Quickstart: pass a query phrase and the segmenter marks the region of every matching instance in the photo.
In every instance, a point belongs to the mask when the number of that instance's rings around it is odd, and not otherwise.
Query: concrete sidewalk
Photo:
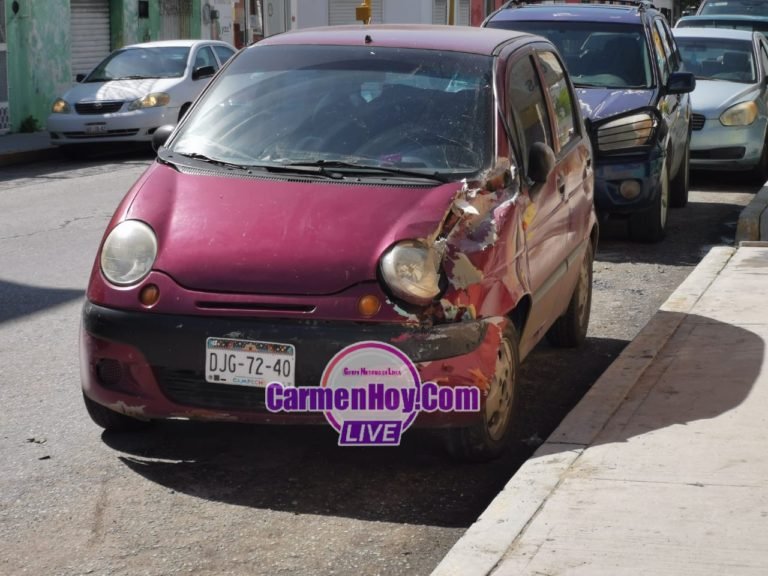
[[[768,369],[764,368],[768,332],[768,244],[745,243],[739,248],[715,247],[540,448],[519,471],[433,572],[433,576],[585,574],[590,575],[768,575]]]
[[[43,131],[31,133],[17,133],[0,135],[0,166],[7,166],[49,159],[54,157],[58,157],[59,152],[58,149],[50,144],[48,132]]]

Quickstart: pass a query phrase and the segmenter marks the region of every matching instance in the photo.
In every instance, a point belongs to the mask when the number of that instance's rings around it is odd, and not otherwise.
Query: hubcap
[[[486,404],[486,419],[489,436],[494,440],[498,440],[502,438],[508,426],[510,417],[514,386],[516,376],[512,360],[512,353],[508,339],[503,338],[499,349],[494,376],[490,384],[490,388]]]

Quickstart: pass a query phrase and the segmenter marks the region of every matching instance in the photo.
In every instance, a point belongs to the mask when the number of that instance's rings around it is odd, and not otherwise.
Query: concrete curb
[[[452,548],[433,572],[431,576],[484,576],[490,574],[517,539],[526,529],[560,483],[571,466],[595,439],[704,293],[726,265],[737,249],[729,247],[714,247],[668,299],[635,338],[601,376],[586,395],[538,450],[518,471],[464,535]]]
[[[0,166],[9,166],[47,160],[58,158],[61,152],[53,146],[49,148],[8,152],[0,153]]]
[[[743,209],[739,217],[735,239],[737,243],[744,241],[753,241],[768,240],[768,185],[763,185],[747,207]]]

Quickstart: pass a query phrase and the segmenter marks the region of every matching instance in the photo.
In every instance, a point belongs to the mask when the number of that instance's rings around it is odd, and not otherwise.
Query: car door
[[[550,116],[551,106],[541,80],[533,44],[519,51],[507,64],[505,94],[505,116],[510,130],[514,130],[516,139],[519,143],[522,189],[523,197],[519,207],[523,212],[523,234],[527,255],[526,266],[528,285],[531,295],[531,307],[525,329],[520,341],[521,357],[543,336],[545,330],[561,308],[563,298],[562,281],[566,271],[566,243],[569,232],[567,203],[563,193],[558,189],[558,178],[562,179],[562,161],[558,163],[545,182],[535,183],[527,176],[530,168],[529,155],[533,143],[543,143],[550,147],[557,147]]]
[[[661,97],[659,103],[659,110],[668,129],[668,141],[671,145],[667,146],[667,153],[672,155],[668,160],[668,172],[671,178],[677,173],[680,163],[684,157],[685,147],[688,137],[690,115],[689,94],[669,94],[665,92],[671,73],[678,71],[680,64],[680,60],[676,45],[665,21],[662,17],[658,17],[653,20],[652,33],[653,38],[652,49],[657,53],[656,58],[659,65]]]
[[[550,104],[550,116],[553,122],[554,140],[554,149],[557,158],[556,183],[559,192],[568,207],[569,219],[569,230],[565,248],[568,255],[583,249],[582,243],[589,235],[590,215],[593,199],[593,173],[591,147],[584,132],[578,101],[571,84],[568,79],[563,62],[553,50],[536,50],[536,59]]]

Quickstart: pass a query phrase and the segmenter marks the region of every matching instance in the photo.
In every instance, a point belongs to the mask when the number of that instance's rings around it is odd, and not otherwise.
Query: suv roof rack
[[[565,0],[509,0],[500,9],[516,7],[523,5],[534,4],[583,4],[600,4],[615,5],[634,6],[641,10],[652,9],[656,9],[651,0],[583,0],[579,3],[573,2],[568,2]]]

